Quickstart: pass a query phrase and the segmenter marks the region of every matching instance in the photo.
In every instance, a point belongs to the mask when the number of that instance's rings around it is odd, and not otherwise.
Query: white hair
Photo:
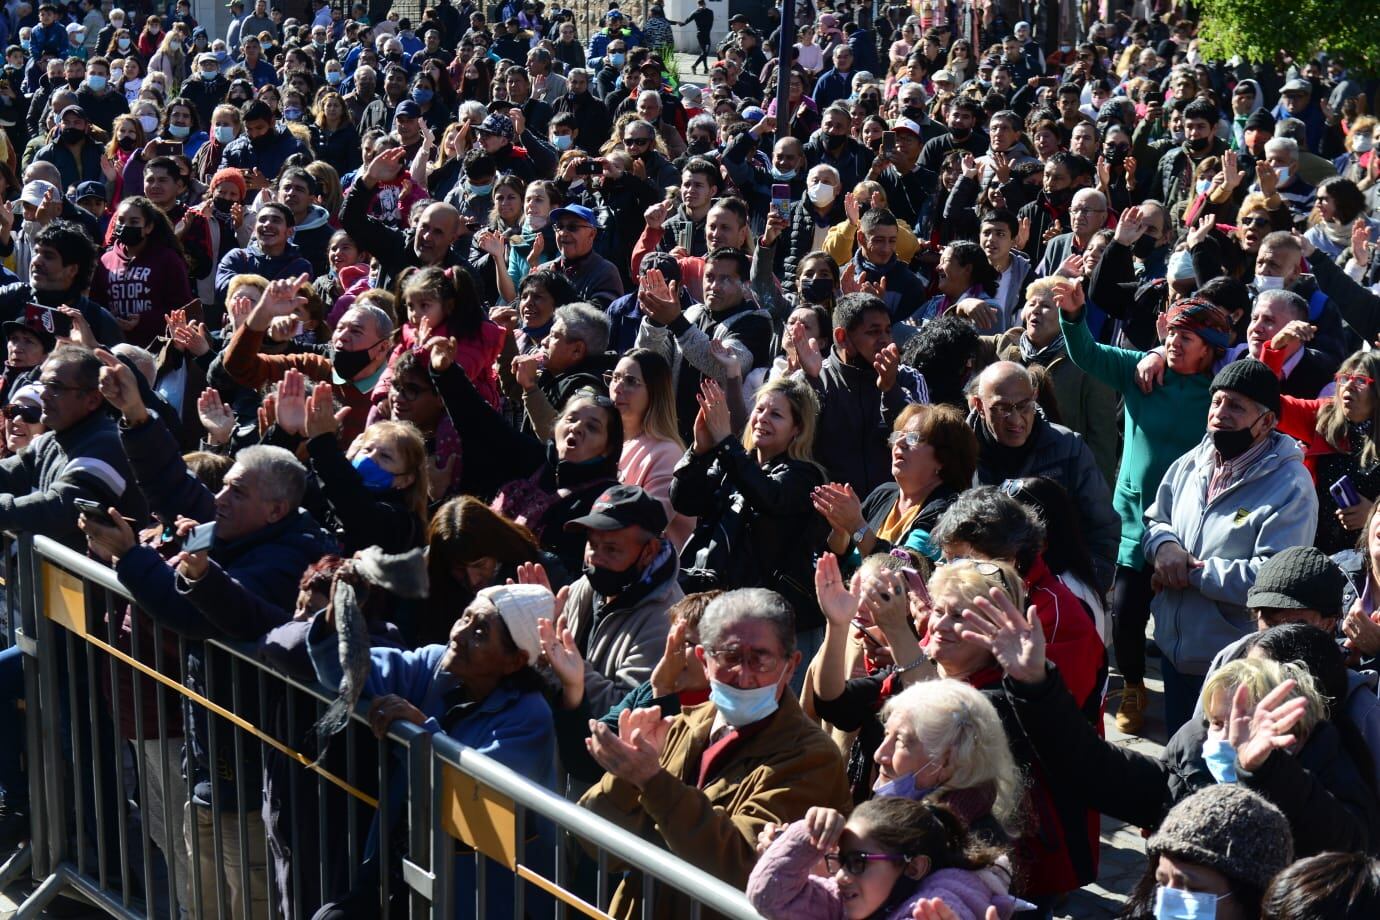
[[[110,348],[111,353],[118,357],[125,357],[133,363],[150,387],[154,385],[156,374],[156,360],[154,355],[145,349],[128,343],[119,343]]]
[[[1290,162],[1297,162],[1299,157],[1299,146],[1296,140],[1286,137],[1275,137],[1264,144],[1265,157],[1276,156],[1286,157]]]

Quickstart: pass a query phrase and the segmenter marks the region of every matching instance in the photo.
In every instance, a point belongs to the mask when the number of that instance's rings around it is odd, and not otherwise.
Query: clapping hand
[[[349,408],[343,408],[336,412],[331,387],[323,384],[315,387],[308,399],[305,436],[309,439],[328,434],[334,435],[349,412]]]
[[[1028,607],[1024,617],[1003,589],[992,587],[987,598],[976,598],[972,607],[962,610],[963,624],[959,629],[960,637],[990,652],[1007,674],[1018,683],[1035,684],[1043,682],[1045,669],[1045,636],[1035,606]]]
[[[287,433],[301,436],[305,435],[307,423],[307,403],[308,399],[304,375],[295,369],[289,369],[285,374],[277,389],[277,402],[276,419],[278,427]]]
[[[715,446],[732,436],[731,418],[724,391],[717,382],[710,378],[706,378],[701,381],[701,392],[696,397],[704,417],[707,433]]]
[[[659,706],[636,709],[624,709],[619,716],[619,729],[617,735],[600,721],[591,720],[589,724],[591,733],[585,744],[591,755],[607,772],[641,789],[662,770],[658,760],[672,719],[662,718]]]
[[[584,698],[584,660],[564,617],[560,616],[554,621],[544,618],[538,619],[538,634],[543,654],[551,668],[561,682],[563,691],[562,708],[569,710],[577,707]]]
[[[1308,699],[1301,695],[1289,698],[1297,683],[1290,678],[1266,694],[1253,708],[1249,704],[1249,688],[1244,685],[1238,686],[1233,697],[1226,738],[1236,752],[1238,765],[1248,773],[1258,770],[1275,750],[1286,750],[1298,740],[1291,731],[1307,711]]]
[[[198,417],[206,431],[210,444],[221,445],[228,443],[235,425],[235,417],[229,408],[225,406],[217,390],[208,386],[199,396],[197,404]]]

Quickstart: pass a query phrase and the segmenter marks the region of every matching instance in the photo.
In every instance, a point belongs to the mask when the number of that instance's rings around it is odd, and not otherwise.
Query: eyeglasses
[[[994,562],[963,557],[957,557],[944,560],[940,564],[951,566],[960,565],[970,566],[974,569],[990,583],[1006,592],[1013,600],[1017,597],[1014,587],[1008,580],[1007,570],[1002,566]]]
[[[1103,208],[1096,208],[1080,207],[1070,209],[1070,214],[1075,215],[1086,215],[1106,213],[1107,209]]]
[[[776,670],[783,658],[774,652],[737,646],[720,649],[705,647],[705,651],[720,667],[736,669],[743,668],[746,663],[748,670],[758,673],[766,673]]]
[[[902,432],[894,432],[888,436],[888,445],[893,448],[900,444],[904,443],[906,450],[912,450],[917,448],[925,441],[919,432],[911,431],[906,431]]]
[[[40,379],[36,384],[39,389],[46,392],[61,392],[65,391],[84,392],[93,389],[89,387],[69,385],[62,384],[56,381],[45,381]]]
[[[42,407],[24,404],[8,404],[0,408],[0,414],[7,419],[18,419],[29,424],[39,423],[41,417]]]
[[[826,866],[831,873],[837,872],[841,866],[849,875],[856,877],[862,876],[871,862],[904,862],[906,857],[896,854],[877,854],[860,851],[841,851],[836,854],[826,854],[824,858]]]
[[[603,375],[604,384],[611,389],[615,385],[635,390],[643,386],[643,381],[637,378],[627,374],[615,373],[607,373]]]
[[[553,225],[554,232],[573,233],[585,229],[590,229],[591,227],[588,223],[582,222],[577,222],[563,221]]]
[[[1269,218],[1261,216],[1254,217],[1243,217],[1239,219],[1239,223],[1243,226],[1248,227],[1270,226],[1271,222]]]
[[[1364,388],[1369,388],[1374,386],[1375,380],[1370,376],[1358,374],[1339,373],[1334,376],[1335,383],[1341,387],[1354,385]]]
[[[1003,402],[996,402],[990,405],[989,409],[994,418],[1003,419],[1008,418],[1014,414],[1028,415],[1033,413],[1037,404],[1035,399],[1028,399],[1014,404]]]
[[[651,144],[652,139],[648,137],[629,137],[624,140],[624,146],[645,146]]]

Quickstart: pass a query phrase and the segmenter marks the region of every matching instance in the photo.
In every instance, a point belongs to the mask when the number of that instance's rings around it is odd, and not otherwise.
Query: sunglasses
[[[18,419],[29,424],[37,424],[40,420],[42,411],[41,407],[25,404],[8,404],[0,408],[0,413],[7,419]]]
[[[841,866],[850,876],[859,877],[864,873],[871,862],[905,862],[906,857],[896,854],[879,854],[860,851],[841,851],[836,854],[826,854],[824,858],[826,866],[831,873],[837,872]]]

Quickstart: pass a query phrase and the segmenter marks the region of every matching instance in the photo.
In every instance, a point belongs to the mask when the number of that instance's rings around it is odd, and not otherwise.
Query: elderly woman
[[[1149,613],[1151,570],[1140,547],[1145,528],[1144,515],[1172,461],[1194,448],[1206,429],[1214,364],[1230,344],[1230,323],[1224,310],[1208,301],[1191,298],[1178,301],[1168,312],[1165,354],[1168,370],[1163,385],[1146,394],[1136,385],[1136,366],[1142,354],[1095,342],[1084,320],[1084,296],[1081,284],[1061,281],[1053,292],[1061,312],[1060,326],[1070,359],[1089,375],[1122,395],[1125,435],[1113,503],[1122,523],[1113,596],[1115,650],[1126,683],[1117,717],[1119,730],[1135,734],[1142,729],[1147,698],[1144,683],[1144,632]]]
[[[31,384],[14,389],[0,412],[4,420],[3,456],[14,456],[47,429],[41,421],[42,408],[40,389]]]
[[[861,556],[889,552],[894,545],[917,550],[936,560],[939,554],[928,537],[940,518],[958,494],[971,485],[976,467],[979,443],[961,412],[953,407],[912,404],[899,413],[890,437],[892,482],[877,487],[862,503],[849,486],[831,483],[815,492],[814,505],[830,524],[829,549],[840,557],[855,548]]]
[[[902,686],[922,686],[937,679],[960,681],[976,689],[1000,714],[1016,769],[1029,775],[1033,822],[1023,826],[1017,850],[1029,863],[1016,868],[1028,882],[1019,895],[1038,902],[1075,888],[1094,874],[1093,861],[1097,846],[1096,823],[1074,797],[1050,784],[1011,713],[1001,686],[1001,673],[990,650],[961,636],[962,610],[990,594],[1002,594],[1014,606],[1024,604],[1026,593],[1021,577],[1009,563],[967,558],[937,567],[927,586],[909,584],[903,573],[879,572],[855,596],[843,587],[833,556],[824,555],[817,570],[816,587],[829,626],[815,671],[815,706],[820,716],[841,730],[862,730],[877,723],[878,706],[890,697],[904,710]],[[980,831],[1004,832],[1015,803],[1013,790],[1002,791],[1004,767],[998,761],[986,779],[970,788],[953,786],[939,800],[953,806]],[[896,661],[894,668],[844,682],[841,669],[843,637],[861,614],[869,617],[881,627]],[[874,759],[881,770],[879,795],[894,781],[909,785],[902,775],[908,767],[917,781],[943,786],[943,752],[924,748],[930,759],[940,756],[939,769],[926,775],[924,759],[898,756],[897,741],[883,734]],[[1077,667],[1082,654],[1074,616],[1068,629],[1060,622],[1059,656]],[[885,710],[886,732],[905,735],[907,722],[891,707]],[[1035,519],[1008,499],[1015,512],[1033,524]],[[853,761],[859,752],[850,757],[850,778],[856,778]],[[1078,617],[1087,618],[1074,600]]]

